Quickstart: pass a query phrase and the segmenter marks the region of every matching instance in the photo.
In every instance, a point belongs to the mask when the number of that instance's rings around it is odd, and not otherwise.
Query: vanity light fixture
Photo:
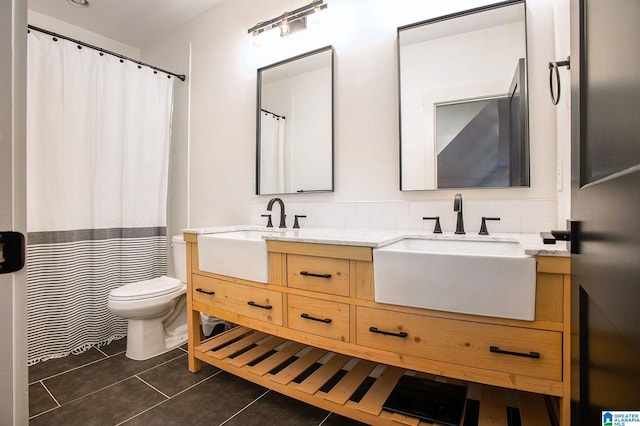
[[[316,0],[308,4],[289,12],[285,12],[277,17],[258,23],[247,31],[254,37],[254,45],[260,45],[258,38],[263,32],[275,28],[279,28],[281,37],[286,36],[297,31],[307,29],[307,16],[318,13],[327,8],[328,5],[322,0]]]

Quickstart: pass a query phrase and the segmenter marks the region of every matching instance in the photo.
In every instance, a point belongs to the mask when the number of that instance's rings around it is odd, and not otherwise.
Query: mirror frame
[[[527,16],[526,0],[507,0],[501,2],[489,4],[409,24],[398,27],[396,40],[398,87],[399,151],[399,190],[403,192],[416,191],[427,191],[450,190],[455,188],[438,188],[436,183],[436,187],[430,188],[403,189],[402,121],[402,85],[401,78],[402,74],[401,65],[401,45],[400,36],[401,32],[431,24],[439,23],[462,17],[515,5],[521,4],[524,10],[524,30],[525,46],[524,71],[520,66],[520,82],[523,82],[520,93],[521,98],[524,102],[524,106],[520,110],[521,125],[520,132],[524,140],[523,152],[528,156],[524,169],[527,174],[522,176],[522,185],[495,187],[463,187],[454,189],[513,189],[530,187],[530,171],[531,167],[530,148],[530,139],[528,77],[528,51]],[[511,86],[509,96],[513,95]]]
[[[335,169],[334,165],[335,161],[334,138],[334,106],[335,102],[334,98],[335,74],[334,60],[335,52],[332,45],[329,45],[300,54],[266,66],[262,67],[257,70],[257,92],[256,115],[256,182],[255,191],[256,195],[270,195],[323,192],[334,192],[335,178]],[[262,72],[302,59],[324,52],[330,52],[331,106],[330,116],[331,124],[330,140],[331,160],[330,187],[326,189],[306,190],[298,190],[294,192],[285,192],[281,193],[273,192],[260,192],[261,152],[261,120],[262,98]]]

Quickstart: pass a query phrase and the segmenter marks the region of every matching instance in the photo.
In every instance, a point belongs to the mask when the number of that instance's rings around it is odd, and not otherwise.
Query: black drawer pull
[[[405,338],[409,335],[405,332],[396,333],[379,330],[375,327],[370,327],[369,330],[371,332],[386,335],[398,337]]]
[[[210,291],[204,290],[201,288],[196,288],[196,291],[202,293],[210,295],[214,295],[215,293],[214,291]]]
[[[332,277],[332,275],[327,273],[328,274],[319,274],[311,273],[306,271],[302,271],[301,270],[300,275],[314,277],[323,278],[328,279]]]
[[[250,301],[246,303],[248,304],[248,305],[256,307],[267,310],[271,310],[272,308],[272,306],[270,305],[264,305],[256,304],[255,302],[251,301]]]
[[[300,316],[301,318],[316,321],[326,323],[328,324],[332,322],[332,319],[328,318],[325,318],[323,319],[310,316],[308,314],[304,313],[303,312]]]
[[[528,358],[539,359],[540,357],[540,353],[536,352],[523,353],[519,352],[508,351],[499,349],[499,347],[495,346],[490,346],[490,352],[495,353],[510,355]]]

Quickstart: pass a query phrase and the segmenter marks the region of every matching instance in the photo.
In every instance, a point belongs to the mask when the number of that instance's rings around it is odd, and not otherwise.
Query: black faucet
[[[439,216],[435,216],[437,217],[423,217],[423,220],[435,220],[435,224],[433,233],[436,234],[441,234],[442,232],[441,226],[440,224],[440,220]]]
[[[281,208],[281,211],[279,228],[286,228],[285,220],[286,216],[285,211],[285,206],[283,201],[279,198],[272,198],[268,203],[267,207],[267,211],[272,211],[273,203],[278,202]]]
[[[486,221],[498,221],[501,219],[498,217],[484,217],[483,215],[481,222],[481,227],[479,233],[479,235],[489,235],[489,233],[486,225]]]
[[[457,213],[457,218],[455,234],[465,234],[464,228],[463,217],[463,206],[462,197],[459,193],[454,196],[454,206],[453,210]]]
[[[305,218],[308,216],[304,215],[295,215],[294,218],[294,223],[293,228],[295,229],[299,229],[300,227],[298,218]]]

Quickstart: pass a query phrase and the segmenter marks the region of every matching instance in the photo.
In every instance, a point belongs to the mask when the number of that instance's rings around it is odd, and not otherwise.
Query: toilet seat
[[[109,299],[118,301],[137,300],[153,298],[173,293],[181,289],[183,285],[179,279],[164,276],[153,279],[137,282],[127,284],[112,290],[109,295]]]

